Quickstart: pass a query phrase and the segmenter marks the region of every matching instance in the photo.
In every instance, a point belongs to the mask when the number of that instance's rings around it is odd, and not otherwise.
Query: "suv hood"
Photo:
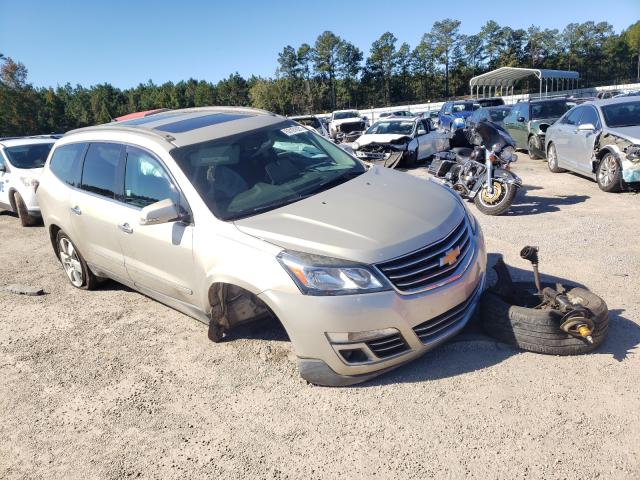
[[[360,146],[367,145],[371,143],[380,143],[384,144],[393,142],[393,141],[405,138],[409,138],[409,135],[395,134],[366,134],[359,137],[356,141]]]
[[[440,239],[450,232],[465,216],[464,208],[451,192],[444,187],[434,182],[417,178],[402,172],[374,166],[363,174],[345,183],[298,202],[251,217],[235,221],[236,227],[241,231],[279,246],[283,248],[371,264],[394,258],[425,246]]]

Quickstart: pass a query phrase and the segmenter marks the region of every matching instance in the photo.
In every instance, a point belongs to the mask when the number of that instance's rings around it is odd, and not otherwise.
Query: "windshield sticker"
[[[281,132],[288,136],[291,136],[307,132],[307,128],[300,126],[293,126],[282,129]]]

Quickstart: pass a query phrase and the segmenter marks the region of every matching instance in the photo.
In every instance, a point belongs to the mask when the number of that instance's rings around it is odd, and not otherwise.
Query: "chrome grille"
[[[469,308],[478,292],[480,285],[478,285],[472,294],[465,301],[449,310],[435,317],[424,322],[413,328],[414,331],[423,343],[428,343],[445,331],[455,326],[462,321],[468,312]]]
[[[386,358],[408,350],[410,348],[399,333],[391,335],[366,342],[366,344],[373,353],[379,358]]]
[[[376,265],[380,270],[393,285],[402,292],[411,293],[436,287],[454,273],[462,262],[466,262],[473,253],[473,243],[466,220],[462,220],[454,230],[441,240],[419,250],[395,259]],[[459,253],[453,262],[447,262],[447,256],[451,255],[451,260],[455,252]]]

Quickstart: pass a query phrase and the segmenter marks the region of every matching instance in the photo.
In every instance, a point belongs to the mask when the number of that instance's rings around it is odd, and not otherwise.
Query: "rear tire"
[[[624,188],[624,183],[622,177],[622,171],[620,163],[617,158],[613,153],[607,153],[602,159],[597,168],[597,182],[601,190],[609,193],[622,191]]]
[[[549,170],[553,173],[562,173],[566,171],[566,170],[558,167],[558,162],[556,146],[552,143],[550,143],[547,150],[547,162]]]
[[[539,154],[537,152],[539,148],[538,143],[539,145],[539,141],[536,139],[535,135],[531,135],[528,140],[528,154],[530,158],[534,160],[540,158]]]
[[[17,212],[22,226],[25,227],[33,226],[38,224],[40,220],[38,217],[33,216],[29,214],[25,203],[21,196],[18,192],[14,192],[14,200]]]
[[[73,286],[80,289],[90,290],[94,290],[97,286],[99,282],[98,278],[90,270],[86,262],[69,237],[64,232],[59,231],[56,238],[56,246],[58,255],[68,279]]]
[[[483,197],[484,185],[474,198],[474,202],[476,206],[483,214],[497,216],[495,215],[500,215],[508,211],[516,195],[518,188],[512,184],[498,182],[494,180],[494,188],[499,188],[503,189],[494,203]]]
[[[597,348],[605,340],[608,329],[608,307],[601,298],[589,291],[581,288],[573,288],[566,294],[572,302],[592,310],[595,327],[592,333],[593,343],[572,336],[559,329],[563,314],[557,310],[528,308],[509,304],[500,296],[490,291],[486,292],[481,300],[480,307],[483,328],[486,333],[500,341],[531,352],[554,355],[574,355],[588,353]]]

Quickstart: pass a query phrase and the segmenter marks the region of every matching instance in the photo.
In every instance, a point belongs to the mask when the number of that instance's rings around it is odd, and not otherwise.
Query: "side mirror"
[[[516,121],[521,123],[525,121],[525,118],[522,116],[520,116],[516,119],[518,120]]]
[[[6,166],[4,163],[2,164],[0,164],[0,173],[3,173],[7,171]]]
[[[585,124],[581,124],[578,126],[578,130],[581,131],[595,131],[595,126],[591,123],[587,123]]]
[[[167,199],[154,203],[145,207],[141,210],[141,214],[139,222],[141,226],[155,225],[173,222],[178,220],[181,217],[177,207],[171,199],[167,198]]]
[[[421,128],[417,130],[417,135],[419,136],[427,134],[427,131],[425,129]]]

